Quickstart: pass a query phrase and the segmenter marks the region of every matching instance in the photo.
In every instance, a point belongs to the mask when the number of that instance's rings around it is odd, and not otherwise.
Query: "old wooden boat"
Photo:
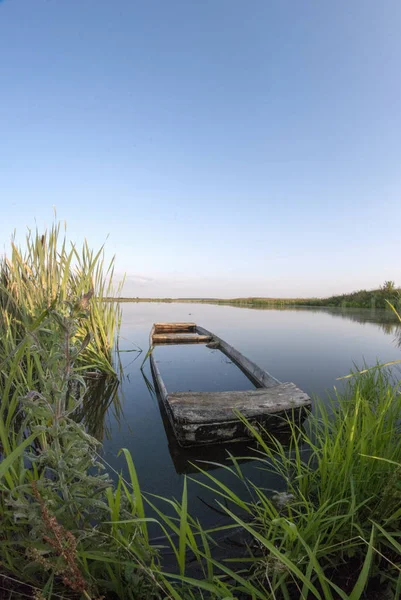
[[[152,374],[164,405],[166,413],[179,444],[185,446],[248,440],[253,436],[239,415],[244,417],[259,430],[279,431],[288,426],[288,418],[300,423],[305,419],[311,406],[311,401],[308,395],[297,387],[294,383],[282,383],[244,356],[237,350],[216,335],[194,323],[155,323],[150,334],[150,359]],[[155,346],[166,344],[204,344],[225,354],[246,376],[256,389],[236,391],[219,391],[213,392],[183,391],[169,392],[166,387],[153,352]]]

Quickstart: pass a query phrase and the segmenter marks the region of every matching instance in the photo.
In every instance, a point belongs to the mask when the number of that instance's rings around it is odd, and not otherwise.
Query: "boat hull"
[[[179,343],[174,336],[187,337],[184,343],[205,343],[202,338],[207,338],[208,344],[224,353],[237,365],[257,388],[243,391],[207,392],[168,392],[152,352],[150,354],[152,374],[177,441],[182,446],[207,445],[249,440],[255,437],[255,432],[261,435],[277,432],[288,429],[291,423],[301,424],[309,414],[311,403],[309,396],[292,383],[282,383],[248,359],[226,342],[209,331],[192,323],[184,323],[174,324],[164,323],[154,325],[151,334],[151,348],[159,344]]]

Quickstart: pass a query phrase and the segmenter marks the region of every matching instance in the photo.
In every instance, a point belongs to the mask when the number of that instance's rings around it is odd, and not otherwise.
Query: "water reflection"
[[[114,364],[117,375],[116,377],[87,377],[86,380],[87,389],[82,403],[74,414],[74,418],[85,425],[87,432],[101,442],[112,438],[112,423],[119,426],[121,421],[124,417],[123,412],[123,394],[124,380],[129,381],[130,377],[129,369],[140,357],[143,351],[139,348],[131,348],[121,350],[118,342],[115,351],[115,355]],[[127,356],[131,358],[123,365],[122,356]]]
[[[399,325],[395,332],[395,345],[399,348],[401,349],[401,325]]]
[[[119,394],[120,388],[120,383],[117,378],[103,377],[90,379],[87,382],[87,389],[82,403],[74,414],[74,418],[85,425],[87,432],[101,442],[110,437],[112,431],[108,428],[106,416],[111,407],[114,421],[119,422],[122,415],[122,408],[121,399]]]
[[[130,369],[140,356],[142,350],[122,350],[121,352],[133,352],[134,356],[123,366],[121,362],[121,357],[119,347],[116,353],[116,361],[119,366],[120,378],[101,378],[89,380],[88,387],[83,403],[74,415],[76,419],[83,422],[90,434],[100,441],[109,440],[112,434],[110,425],[106,422],[108,417],[109,423],[113,422],[114,427],[124,418],[121,399],[122,383],[125,378],[130,379]],[[161,400],[152,382],[146,375],[144,370],[140,367],[141,377],[151,397],[157,400],[168,442],[170,454],[177,473],[186,473],[196,470],[191,463],[202,460],[212,460],[216,462],[224,462],[229,453],[238,456],[250,453],[250,441],[244,442],[199,448],[181,448],[176,441],[175,436]],[[228,304],[216,305],[220,309],[227,307],[241,309],[251,309],[257,311],[273,311],[321,315],[326,314],[332,317],[364,324],[374,324],[386,335],[394,335],[394,344],[401,349],[401,325],[396,316],[391,310],[340,308],[331,308],[249,305],[232,305]],[[217,381],[208,365],[207,373],[212,386],[218,385]],[[193,367],[181,371],[194,375]],[[182,356],[178,366],[183,367]],[[175,348],[169,348],[170,353]]]
[[[401,348],[401,322],[392,309],[371,309],[349,308],[335,307],[281,306],[250,304],[235,304],[225,303],[223,304],[216,304],[216,306],[228,306],[233,308],[246,309],[251,309],[257,311],[262,311],[299,312],[311,314],[326,314],[333,317],[364,324],[370,323],[375,324],[387,335],[394,335],[394,341],[396,346]]]
[[[314,309],[309,309],[315,313],[325,313],[334,317],[356,322],[363,324],[371,323],[375,324],[387,335],[394,335],[394,341],[397,346],[401,348],[401,323],[393,311],[389,309],[387,310],[340,308],[331,308]]]
[[[391,323],[394,325],[400,325],[398,318],[391,309],[367,309],[353,308],[331,307],[288,306],[283,306],[248,304],[235,304],[225,303],[223,304],[215,304],[215,306],[227,306],[242,309],[250,309],[260,311],[299,312],[313,314],[328,314],[335,317],[338,317],[362,323],[378,323],[376,324]]]
[[[394,335],[394,340],[397,346],[401,348],[401,324],[394,312],[391,310],[361,309],[352,309],[336,308],[332,308],[312,309],[312,312],[319,313],[325,313],[334,317],[356,322],[363,324],[371,323],[375,324],[387,335]]]

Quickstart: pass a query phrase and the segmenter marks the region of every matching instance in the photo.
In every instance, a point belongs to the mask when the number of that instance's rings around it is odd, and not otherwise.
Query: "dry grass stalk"
[[[53,550],[55,554],[63,559],[64,566],[57,570],[57,574],[62,577],[63,583],[73,591],[84,595],[90,599],[89,587],[81,572],[77,563],[77,541],[73,534],[58,523],[56,518],[51,515],[37,487],[36,481],[32,481],[32,487],[34,496],[40,505],[44,527],[53,535],[43,535],[43,539]],[[37,554],[36,560],[46,569],[52,568],[54,571],[54,565],[47,559]]]

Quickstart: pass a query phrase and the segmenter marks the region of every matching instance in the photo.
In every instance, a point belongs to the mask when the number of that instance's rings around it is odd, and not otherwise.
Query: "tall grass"
[[[195,482],[214,491],[218,509],[227,515],[227,532],[240,530],[243,547],[237,558],[219,561],[213,558],[213,531],[206,532],[188,517],[186,501],[175,506],[180,521],[188,525],[185,538],[179,530],[181,545],[184,538],[187,551],[206,567],[205,577],[190,582],[186,574],[166,575],[167,579],[200,591],[208,588],[214,598],[223,598],[227,591],[238,598],[282,599],[315,598],[326,600],[372,598],[377,587],[386,592],[388,598],[398,599],[401,588],[401,564],[399,550],[401,546],[401,446],[399,442],[401,430],[401,403],[400,386],[384,368],[357,376],[349,381],[346,391],[334,397],[328,405],[318,401],[306,431],[292,425],[292,438],[289,450],[267,433],[263,436],[248,424],[259,445],[258,465],[260,469],[280,475],[285,490],[277,491],[257,487],[242,472],[237,459],[232,458],[231,474],[233,485],[223,483],[207,471],[203,471],[204,478]],[[234,484],[237,489],[239,481],[243,483],[244,493],[233,492]],[[158,515],[163,520],[163,510]]]
[[[54,223],[51,228],[43,234],[29,229],[22,247],[12,241],[10,254],[0,258],[0,360],[5,358],[20,342],[26,329],[34,327],[35,322],[45,310],[51,309],[64,314],[66,305],[73,298],[79,298],[84,310],[88,304],[90,311],[84,318],[78,318],[78,326],[76,332],[76,339],[83,343],[89,334],[91,338],[78,358],[79,366],[86,370],[90,369],[100,374],[114,374],[112,355],[112,348],[120,323],[120,309],[116,304],[104,301],[104,298],[118,293],[119,289],[113,291],[114,259],[108,264],[104,263],[103,247],[96,253],[91,250],[85,241],[80,249],[67,241],[66,232],[62,230],[60,223]]]
[[[284,492],[257,487],[242,472],[238,459],[233,457],[230,471],[233,482],[243,482],[244,494],[205,470],[202,485],[214,490],[217,506],[227,517],[227,524],[207,531],[190,513],[185,479],[181,501],[158,497],[159,503],[142,494],[132,459],[126,449],[123,453],[129,476],[128,481],[119,474],[113,483],[103,471],[95,440],[70,418],[84,397],[85,383],[65,358],[57,371],[52,367],[53,378],[41,394],[24,391],[21,385],[11,430],[6,427],[4,417],[0,418],[0,439],[5,452],[0,468],[2,536],[0,560],[9,573],[47,593],[50,588],[59,595],[66,587],[88,599],[99,596],[138,599],[173,598],[177,600],[198,599],[333,599],[356,600],[370,597],[379,586],[388,598],[399,599],[401,590],[400,535],[401,508],[400,387],[383,368],[351,379],[347,390],[327,407],[319,402],[306,432],[293,426],[290,448],[284,448],[273,436],[251,429],[259,444],[258,467],[281,475]],[[148,524],[156,520],[146,517],[145,505],[150,505],[158,518],[164,540],[175,556],[177,567],[167,571],[159,558],[160,540],[155,546],[149,538]],[[223,535],[232,536],[237,545],[241,543],[237,558],[216,559],[216,540]],[[29,332],[24,351],[36,351],[49,326],[47,315],[33,337]],[[68,370],[71,386],[59,385]]]
[[[157,598],[161,585],[154,575],[158,561],[157,552],[149,543],[142,498],[132,459],[125,455],[131,481],[127,482],[119,475],[114,483],[106,472],[98,451],[99,443],[74,418],[86,400],[87,384],[80,374],[79,357],[86,349],[86,344],[77,340],[77,333],[89,309],[84,310],[78,298],[71,298],[62,312],[47,308],[36,322],[34,329],[26,331],[14,353],[2,361],[0,425],[0,441],[2,457],[0,464],[0,517],[1,521],[0,566],[1,572],[47,593],[52,588],[55,594],[70,592],[89,599],[109,592],[120,598]]]
[[[61,355],[60,337],[53,333],[52,345],[47,338],[54,315],[49,312],[33,333],[28,331],[23,346],[25,354],[41,350],[41,340],[59,356],[58,367],[44,373],[43,392],[35,392],[28,377],[11,398],[2,396],[6,407],[0,418],[0,439],[4,455],[0,467],[0,515],[2,522],[0,563],[7,573],[41,590],[61,593],[66,587],[88,599],[101,594],[111,598],[152,599],[156,598],[193,599],[330,599],[357,600],[371,597],[376,587],[386,592],[386,598],[398,599],[401,591],[401,508],[400,386],[384,368],[349,379],[348,388],[326,405],[318,401],[306,431],[292,425],[290,448],[250,427],[259,445],[257,463],[261,469],[281,475],[282,490],[263,489],[245,477],[237,458],[232,457],[232,467],[223,467],[231,473],[233,486],[204,470],[201,485],[214,490],[218,509],[227,515],[226,524],[206,531],[190,512],[185,479],[181,501],[143,496],[131,456],[125,449],[122,454],[127,465],[128,480],[117,474],[114,483],[105,475],[95,440],[71,418],[84,401],[86,385],[73,363],[74,349]],[[156,520],[146,516],[146,505],[154,510],[164,537],[163,545],[171,549],[177,565],[167,572],[159,558],[160,541],[155,544],[149,539],[148,524]],[[221,536],[231,536],[239,549],[237,557],[217,560],[215,549]],[[15,354],[2,369],[12,375],[20,359]],[[74,322],[67,324],[70,341],[74,339]],[[7,416],[14,406],[12,427],[7,427]],[[234,490],[234,484],[243,483],[243,493]],[[61,384],[68,372],[69,386]]]
[[[226,515],[226,524],[207,530],[190,513],[186,478],[180,501],[143,495],[132,458],[126,449],[121,452],[129,477],[116,473],[112,481],[90,428],[79,422],[88,399],[88,373],[113,373],[111,346],[120,321],[116,307],[102,300],[110,294],[113,266],[104,268],[102,252],[92,253],[85,244],[80,252],[63,238],[58,224],[43,236],[29,231],[24,251],[13,244],[11,255],[0,262],[0,514],[0,569],[4,576],[24,581],[38,598],[66,597],[139,599],[228,599],[293,600],[297,599],[354,600],[371,597],[377,586],[394,600],[401,596],[401,402],[400,385],[386,368],[368,370],[349,379],[346,389],[326,404],[317,400],[306,430],[288,422],[292,434],[285,447],[273,436],[248,426],[259,446],[256,461],[260,469],[280,475],[283,489],[271,490],[256,486],[241,470],[240,459],[233,457],[231,466],[223,465],[232,478],[233,486],[205,470],[196,484],[214,490],[217,508]],[[238,547],[238,556],[217,560],[216,547],[221,536],[232,536]],[[168,571],[159,555],[163,545],[172,551],[176,566]],[[158,523],[164,539],[151,542],[148,524]],[[159,520],[147,516],[148,505]],[[243,493],[236,492],[238,482],[243,484]],[[108,405],[97,407],[101,414]]]

